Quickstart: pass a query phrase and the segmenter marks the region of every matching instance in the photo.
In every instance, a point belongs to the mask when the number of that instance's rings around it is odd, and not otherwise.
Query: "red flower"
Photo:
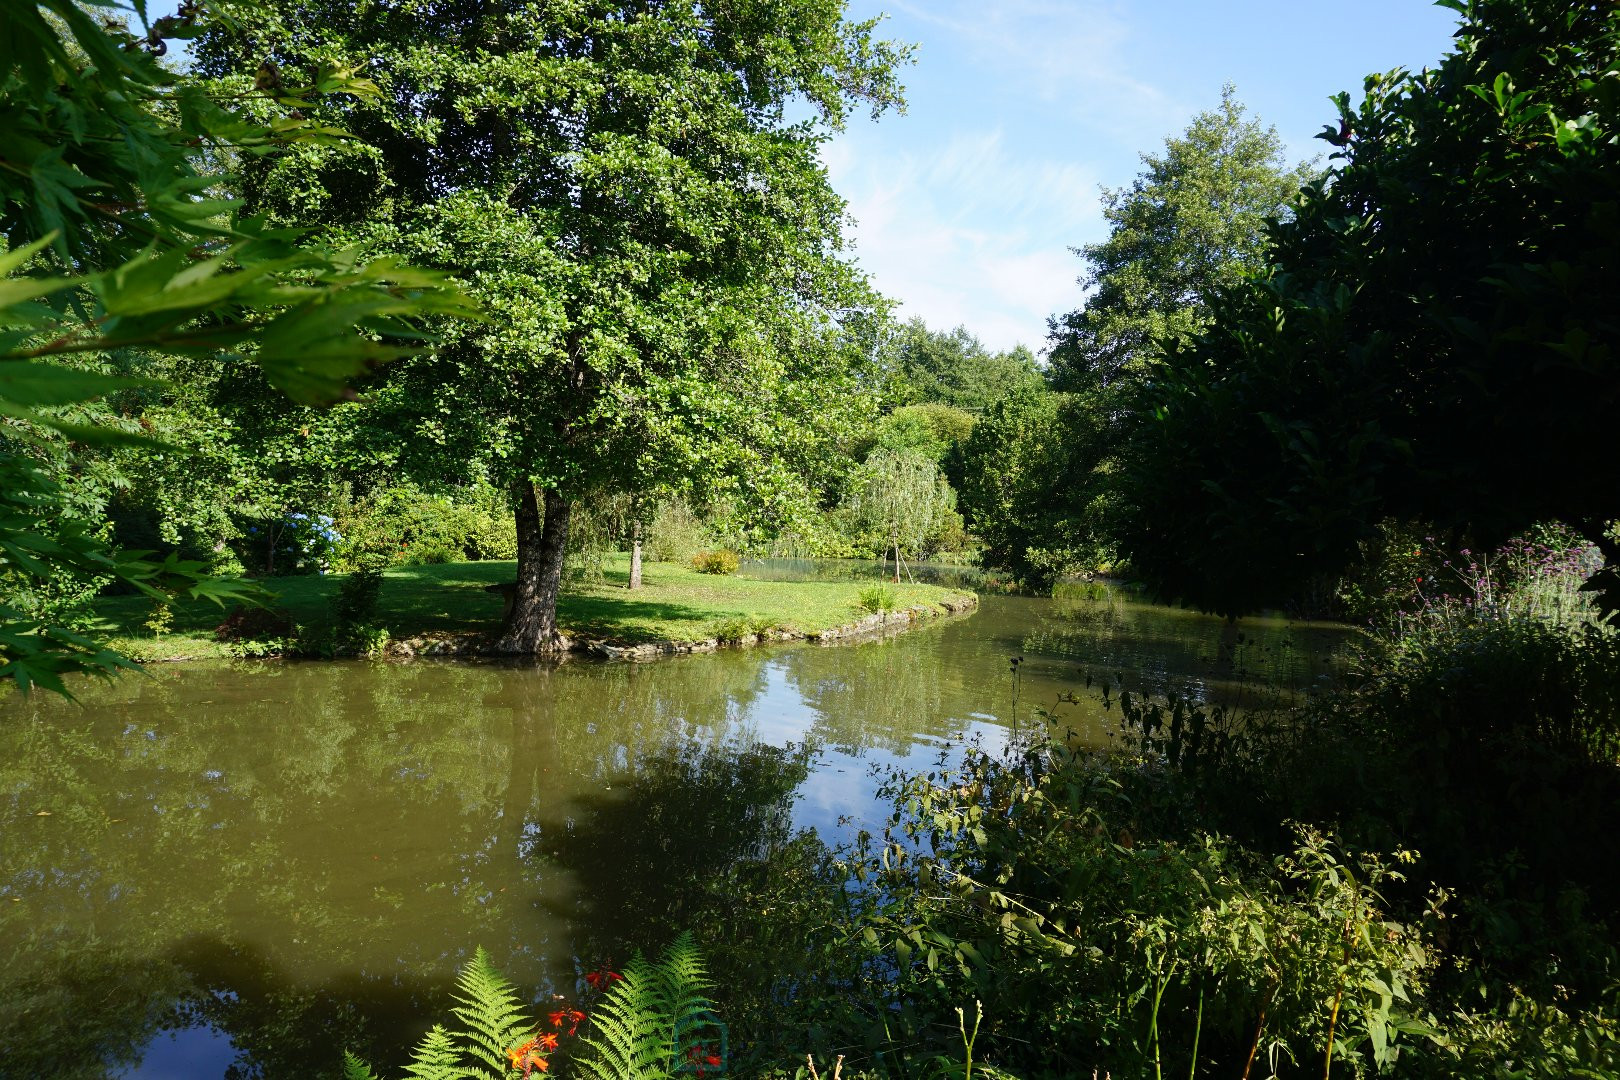
[[[594,990],[600,990],[605,985],[613,982],[622,980],[622,974],[606,969],[593,971],[586,974],[585,979],[590,988]]]
[[[564,1009],[552,1012],[548,1017],[551,1026],[555,1028],[561,1028],[569,1014],[569,1010]]]
[[[702,1076],[709,1070],[719,1071],[722,1061],[721,1057],[709,1046],[700,1044],[689,1048],[686,1055],[696,1075]]]

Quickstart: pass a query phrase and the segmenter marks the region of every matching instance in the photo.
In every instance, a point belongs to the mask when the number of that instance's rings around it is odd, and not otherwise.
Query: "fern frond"
[[[689,1051],[706,1041],[712,1027],[713,1004],[703,992],[709,985],[702,959],[689,934],[682,934],[655,964],[638,953],[594,1009],[592,1023],[595,1036],[583,1039],[593,1056],[578,1062],[583,1075],[599,1080],[668,1080],[683,1066]]]
[[[435,1025],[425,1036],[414,1052],[411,1061],[404,1072],[417,1080],[464,1080],[467,1075],[459,1066],[455,1042],[448,1031],[441,1025]]]
[[[367,1064],[350,1051],[345,1050],[344,1054],[343,1069],[344,1080],[380,1080]]]
[[[466,1075],[499,1080],[507,1075],[507,1050],[529,1039],[533,1024],[524,1016],[524,1005],[509,982],[495,970],[484,950],[480,946],[458,976],[456,1000],[459,1004],[451,1011],[462,1024],[462,1051],[484,1068],[472,1067]]]

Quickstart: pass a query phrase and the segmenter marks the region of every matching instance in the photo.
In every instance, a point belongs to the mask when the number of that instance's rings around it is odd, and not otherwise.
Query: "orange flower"
[[[541,1049],[545,1051],[555,1051],[558,1046],[558,1036],[554,1033],[545,1033],[538,1036],[536,1041]]]
[[[531,1039],[524,1043],[507,1051],[511,1067],[515,1070],[520,1070],[524,1078],[528,1078],[533,1071],[547,1072],[550,1064],[541,1053],[541,1049],[554,1049],[557,1038],[553,1035],[543,1035]],[[550,1039],[550,1047],[545,1045],[547,1039]]]

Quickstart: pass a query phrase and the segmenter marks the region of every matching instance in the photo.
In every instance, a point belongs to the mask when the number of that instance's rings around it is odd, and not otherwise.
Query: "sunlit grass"
[[[702,574],[681,565],[647,563],[642,591],[628,592],[628,555],[609,556],[602,582],[568,584],[559,603],[559,620],[565,633],[623,644],[696,641],[735,637],[738,626],[781,629],[810,634],[849,624],[867,613],[859,597],[867,583],[856,581],[781,582]],[[499,594],[485,592],[485,586],[513,581],[516,567],[510,560],[396,567],[387,573],[381,599],[380,621],[394,640],[424,635],[489,632],[497,627],[504,604]],[[228,655],[228,650],[212,636],[226,611],[206,601],[175,604],[172,631],[158,638],[143,628],[152,606],[142,597],[108,597],[97,603],[95,632],[116,648],[143,659],[156,660]],[[330,620],[329,603],[344,575],[267,578],[263,583],[298,624],[317,627]],[[936,586],[904,583],[892,586],[895,608],[935,604],[956,591]]]

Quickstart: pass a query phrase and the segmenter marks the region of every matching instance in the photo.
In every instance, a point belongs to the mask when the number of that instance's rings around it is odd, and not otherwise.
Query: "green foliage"
[[[701,573],[717,575],[728,575],[736,573],[740,565],[740,556],[736,552],[725,549],[701,550],[690,559],[691,567]]]
[[[962,325],[949,332],[931,331],[919,316],[901,327],[890,345],[890,392],[899,405],[938,404],[973,413],[983,412],[1008,393],[1027,391],[1043,384],[1032,353],[1022,345],[1007,353],[992,353]]]
[[[896,593],[892,587],[880,583],[861,588],[856,602],[861,610],[872,613],[886,612],[895,610],[897,602]]]
[[[483,949],[479,947],[458,975],[453,1014],[457,1022],[454,1030],[436,1024],[416,1047],[405,1073],[416,1080],[500,1080],[512,1074],[510,1051],[526,1043],[535,1026],[525,1018],[525,1004],[518,997],[513,986],[495,970]],[[376,1080],[376,1073],[351,1053],[345,1053],[345,1076],[353,1080]]]
[[[1107,544],[1097,538],[1106,535],[1110,501],[1076,478],[1101,451],[1097,443],[1103,420],[1082,399],[1041,390],[1023,395],[1009,395],[979,420],[960,452],[962,508],[974,535],[985,545],[980,556],[983,566],[1009,570],[1024,588],[1048,590],[1058,576],[1075,570],[1106,568],[1111,561]]]
[[[1116,561],[1122,428],[1138,385],[1150,378],[1163,350],[1191,337],[1209,322],[1218,291],[1262,264],[1268,245],[1266,220],[1285,211],[1308,170],[1287,167],[1278,133],[1249,118],[1228,85],[1218,110],[1197,115],[1182,135],[1167,139],[1161,155],[1143,155],[1144,170],[1129,187],[1104,192],[1104,215],[1111,228],[1107,240],[1077,249],[1087,266],[1080,282],[1090,290],[1083,308],[1051,319],[1050,381],[1067,396],[1044,399],[1032,392],[1011,399],[992,413],[993,421],[965,446],[961,488],[971,525],[986,542],[985,564],[1009,570],[1027,587],[1044,589],[1065,570],[1104,567]]]
[[[921,560],[928,552],[939,549],[950,538],[961,538],[962,522],[955,509],[956,496],[932,459],[914,450],[900,451],[878,449],[865,462],[866,483],[854,495],[848,511],[864,545],[874,552],[892,552],[896,559]]]
[[[64,491],[23,458],[0,451],[0,615],[0,680],[9,680],[25,691],[37,686],[61,694],[69,693],[62,677],[75,672],[109,676],[133,666],[127,659],[47,617],[54,612],[39,596],[65,577],[95,583],[116,579],[154,602],[179,594],[217,602],[249,593],[244,585],[209,578],[200,564],[170,555],[163,560],[147,559],[142,552],[116,552],[82,522],[61,513]]]
[[[349,573],[340,583],[330,605],[331,617],[317,632],[301,627],[299,650],[304,653],[325,656],[375,656],[380,654],[389,637],[388,631],[379,625],[385,562],[381,557],[374,557],[365,564]]]
[[[154,601],[151,613],[143,625],[144,629],[156,637],[161,637],[169,633],[173,626],[173,611],[171,605],[166,601]]]
[[[516,529],[505,495],[486,483],[455,491],[454,496],[430,494],[408,483],[377,489],[338,509],[334,515],[342,539],[335,554],[334,567],[340,570],[356,569],[379,557],[389,565],[439,564],[469,560],[510,559],[516,556]]]
[[[889,790],[898,808],[880,848],[856,853],[852,871],[890,896],[861,932],[896,961],[899,1041],[953,1028],[957,1002],[979,999],[985,1006],[985,1058],[1010,1068],[1076,1076],[1099,1066],[1120,1075],[1240,1071],[1256,1051],[1271,1061],[1388,1065],[1427,1030],[1419,1004],[1435,962],[1419,927],[1393,919],[1381,891],[1403,876],[1381,859],[1345,854],[1319,833],[1303,828],[1274,860],[1199,831],[1184,833],[1152,805],[1152,777],[1101,757],[1045,743],[998,760],[972,750],[959,773],[897,779]]]
[[[488,325],[456,334],[436,355],[391,368],[372,400],[367,425],[413,475],[438,482],[483,474],[505,490],[534,490],[551,515],[550,533],[522,499],[521,572],[536,588],[522,590],[505,648],[528,652],[546,646],[567,542],[566,508],[606,492],[684,491],[700,498],[736,496],[752,530],[777,530],[810,511],[815,474],[843,468],[835,452],[867,405],[855,389],[868,364],[867,328],[882,306],[841,253],[843,204],[829,187],[817,148],[855,106],[881,111],[900,102],[895,70],[909,50],[874,37],[876,21],[846,22],[840,0],[775,0],[742,8],[682,2],[536,10],[511,0],[468,14],[455,5],[410,3],[408,16],[384,20],[344,2],[298,0],[249,34],[212,33],[198,44],[200,69],[234,87],[243,64],[266,56],[283,67],[352,53],[366,56],[385,97],[327,106],[309,114],[345,122],[377,151],[338,146],[264,160],[249,175],[248,199],[282,224],[325,227],[454,272],[494,315]],[[808,106],[789,120],[788,101]]]
[[[1337,592],[1347,614],[1382,634],[1399,637],[1405,625],[1518,615],[1566,627],[1597,623],[1598,613],[1586,583],[1602,565],[1601,553],[1569,527],[1555,524],[1540,526],[1490,552],[1478,552],[1458,544],[1441,544],[1428,528],[1385,521],[1370,542],[1363,544],[1356,564],[1340,582]]]
[[[1111,232],[1106,240],[1076,250],[1087,266],[1079,282],[1090,291],[1083,307],[1051,320],[1051,380],[1061,390],[1109,395],[1121,383],[1142,377],[1162,351],[1196,335],[1209,321],[1219,290],[1265,265],[1269,221],[1284,215],[1313,171],[1309,165],[1289,167],[1279,133],[1249,117],[1228,84],[1218,110],[1198,114],[1182,135],[1167,139],[1162,155],[1142,154],[1144,169],[1129,187],[1103,191],[1103,212]]]
[[[713,636],[723,644],[738,644],[749,643],[762,638],[766,638],[774,631],[781,630],[784,625],[772,617],[755,615],[733,617],[720,621],[716,626]]]
[[[1620,119],[1620,9],[1565,0],[1480,0],[1449,5],[1465,15],[1453,49],[1434,68],[1369,76],[1360,102],[1340,94],[1338,118],[1323,136],[1336,148],[1329,176],[1305,189],[1291,219],[1278,223],[1270,270],[1232,291],[1207,332],[1178,350],[1134,408],[1126,547],[1134,568],[1168,594],[1229,612],[1285,601],[1316,574],[1339,572],[1385,521],[1426,522],[1489,548],[1541,521],[1567,521],[1616,562],[1608,524],[1619,515],[1612,450],[1603,436],[1617,384],[1616,326],[1606,314],[1620,264],[1620,179],[1615,132]]]
[[[654,560],[669,563],[688,563],[705,546],[706,532],[703,522],[684,500],[673,499],[661,503],[648,524],[646,542],[647,549]]]
[[[624,968],[621,976],[597,1004],[591,1019],[593,1033],[581,1039],[591,1052],[576,1063],[581,1075],[603,1080],[664,1080],[694,1069],[694,1062],[709,1057],[717,1046],[715,1069],[723,1068],[723,1031],[715,1017],[713,1003],[706,995],[709,984],[703,960],[689,933],[680,935],[656,962],[637,954]]]
[[[133,365],[110,371],[101,361],[137,347],[206,359],[251,360],[269,383],[301,402],[331,401],[361,370],[410,351],[418,315],[467,313],[467,303],[436,276],[385,258],[362,264],[356,252],[324,249],[236,214],[238,204],[217,197],[225,177],[204,168],[223,159],[259,155],[296,142],[331,141],[344,133],[306,120],[297,111],[321,95],[367,96],[376,86],[335,65],[319,66],[304,85],[277,82],[252,89],[267,115],[258,123],[157,62],[166,35],[194,36],[207,9],[196,5],[137,34],[92,17],[76,4],[52,0],[10,5],[0,102],[14,138],[11,165],[0,179],[0,227],[15,247],[0,257],[0,471],[0,488],[9,497],[0,527],[0,575],[33,593],[62,577],[104,577],[159,597],[165,590],[228,593],[196,560],[121,555],[59,511],[73,496],[29,463],[43,433],[107,446],[142,442],[125,427],[86,422],[86,404],[106,395],[163,385]],[[61,675],[76,671],[107,675],[124,665],[115,656],[13,604],[10,586],[0,616],[0,679],[65,692]]]
[[[971,433],[975,420],[974,414],[953,406],[932,402],[903,406],[880,418],[869,440],[855,444],[854,453],[864,459],[875,451],[910,452],[926,457],[943,466],[948,457]]]

